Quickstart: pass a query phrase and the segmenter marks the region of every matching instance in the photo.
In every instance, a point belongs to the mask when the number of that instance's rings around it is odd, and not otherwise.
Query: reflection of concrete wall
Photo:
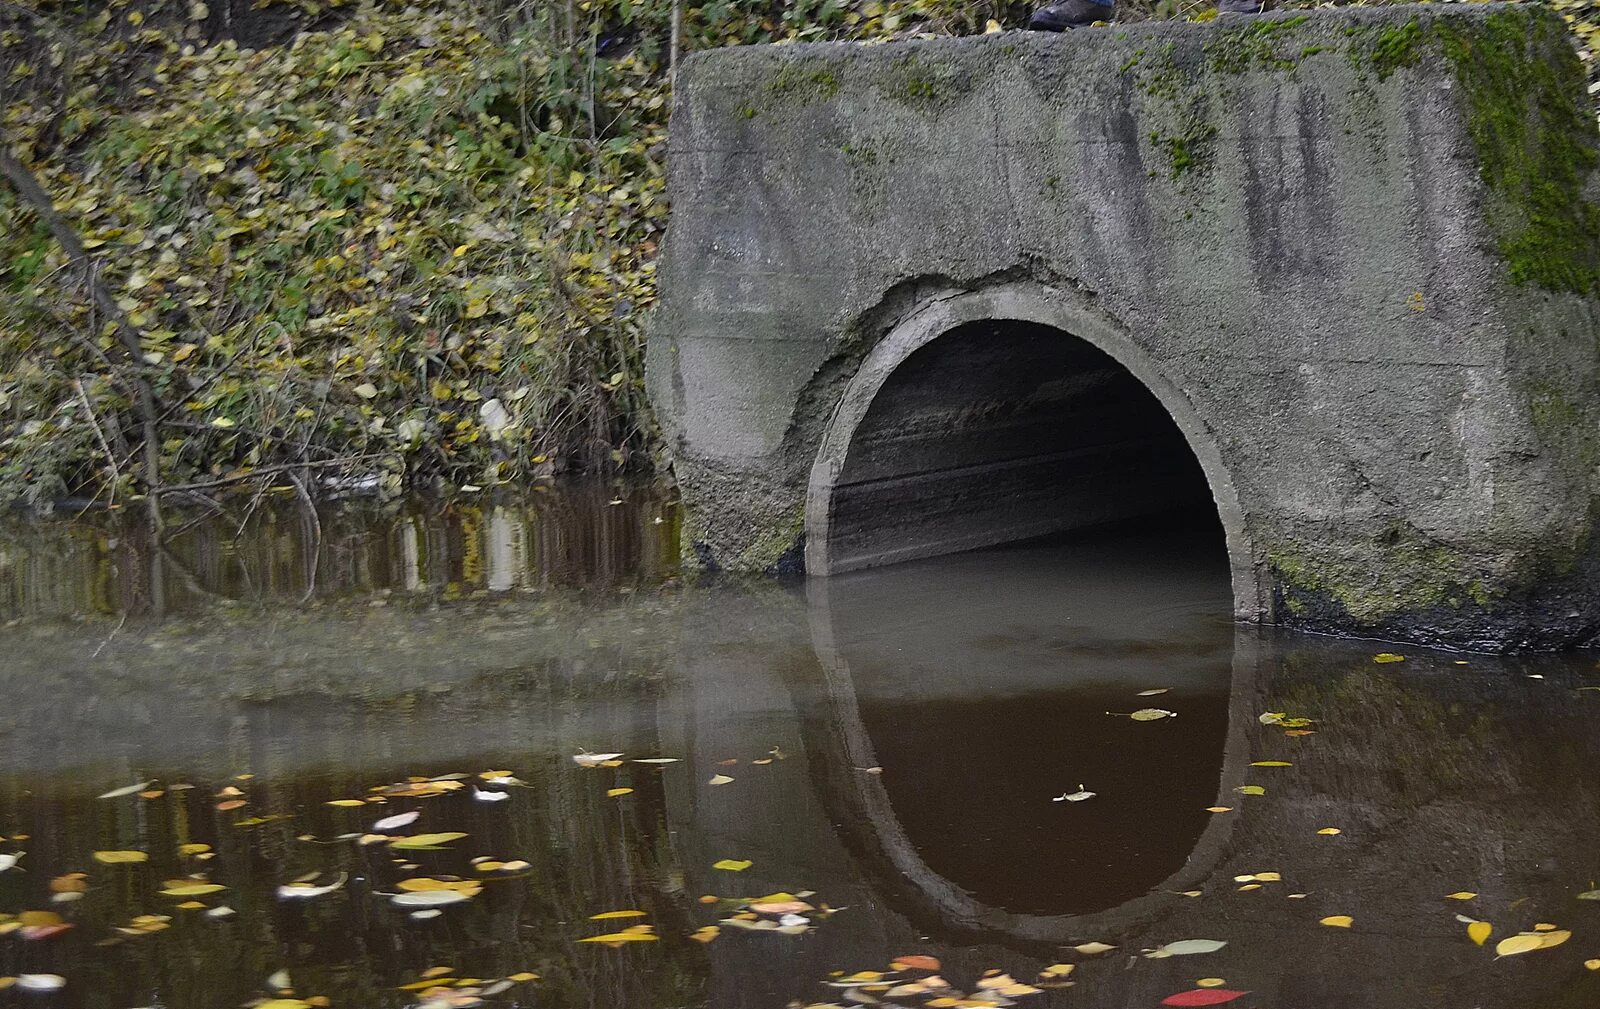
[[[681,667],[696,693],[673,713],[697,774],[668,799],[690,894],[815,887],[827,901],[853,905],[814,934],[771,952],[783,939],[735,936],[709,948],[714,1005],[767,1005],[755,993],[793,992],[795,976],[879,965],[894,954],[922,948],[955,958],[954,972],[998,965],[1024,972],[1039,960],[1081,959],[1054,946],[1097,938],[1131,952],[1184,938],[1227,939],[1228,948],[1208,956],[1129,963],[1122,951],[1083,963],[1075,996],[1106,1007],[1149,1005],[1209,974],[1258,993],[1259,1005],[1427,1009],[1595,1004],[1594,980],[1576,964],[1592,952],[1594,908],[1570,898],[1600,875],[1600,852],[1590,841],[1600,822],[1600,797],[1583,770],[1600,761],[1600,737],[1586,699],[1555,683],[1560,664],[1541,665],[1549,680],[1525,680],[1518,668],[1479,658],[1462,673],[1451,658],[1412,657],[1403,667],[1376,667],[1367,644],[1237,636],[1232,723],[1218,793],[1236,812],[1219,815],[1178,878],[1114,911],[1063,921],[971,906],[956,880],[940,880],[920,868],[877,778],[859,772],[875,755],[853,716],[850,683],[830,645],[827,606],[812,609],[819,652],[807,654],[796,601],[775,593],[765,604],[712,612],[684,626],[698,646]],[[1457,911],[1492,920],[1499,936],[1548,920],[1579,932],[1567,947],[1500,963],[1466,939]],[[747,642],[777,626],[796,637],[794,658],[776,670],[768,652]],[[1316,718],[1315,735],[1294,739],[1256,719],[1266,709]],[[1233,876],[1269,870],[1283,873],[1284,882],[1241,894]],[[732,786],[707,787],[701,772],[733,755]],[[751,858],[757,865],[739,877],[707,869],[721,857]],[[743,762],[776,744],[790,756],[779,766],[751,768]],[[1339,931],[1316,923],[1331,913],[1355,915],[1355,928]],[[1483,894],[1470,905],[1442,899],[1461,888]],[[1290,759],[1290,768],[1251,768],[1251,759]],[[1242,782],[1266,786],[1262,798],[1232,792]],[[1200,899],[1160,892],[1193,887]],[[1336,838],[1316,834],[1324,825],[1342,828]]]

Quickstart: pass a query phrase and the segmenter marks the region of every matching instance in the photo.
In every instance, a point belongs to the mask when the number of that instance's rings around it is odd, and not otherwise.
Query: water
[[[67,987],[53,995],[0,990],[17,1005],[215,1009],[275,996],[276,983],[342,1008],[449,1004],[442,994],[399,990],[434,967],[461,1005],[780,1008],[791,1002],[923,1006],[954,996],[825,986],[908,954],[938,959],[940,976],[968,996],[991,969],[1042,990],[984,988],[964,1005],[1152,1007],[1183,991],[1237,992],[1240,1009],[1600,1006],[1600,902],[1577,898],[1600,882],[1600,747],[1597,655],[1494,659],[1235,628],[1219,548],[1200,531],[1101,533],[1073,542],[977,553],[805,584],[686,577],[676,570],[674,504],[650,488],[587,487],[526,501],[326,512],[317,524],[277,505],[195,526],[164,557],[164,620],[148,616],[150,564],[137,537],[109,517],[10,525],[0,543],[7,662],[0,669],[0,853],[27,852],[0,880],[0,912],[53,911],[71,929],[0,922],[0,975],[61,974]],[[403,880],[482,881],[476,894],[419,921],[393,902]],[[412,810],[420,817],[391,834],[464,833],[427,851],[340,838]],[[787,892],[805,906],[786,930],[739,928],[748,900]],[[1496,943],[1543,923],[1564,943],[1495,959]],[[1149,959],[1144,951],[1189,938],[1226,942],[1214,952]],[[278,887],[308,875],[343,888],[309,899],[280,899]],[[613,946],[579,941],[643,925],[654,938]],[[1491,922],[1495,932],[1481,949],[1457,915]],[[102,865],[94,852],[144,851],[148,862]],[[579,767],[574,755],[615,753],[618,766]],[[147,781],[146,797],[96,795]],[[1127,716],[1142,707],[1177,713],[1143,722]],[[510,772],[521,784],[489,785],[484,772]],[[183,881],[227,887],[186,898]],[[53,904],[52,890],[83,888],[82,898]]]

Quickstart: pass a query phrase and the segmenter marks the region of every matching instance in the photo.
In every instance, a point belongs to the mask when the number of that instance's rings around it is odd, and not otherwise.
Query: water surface
[[[623,1007],[935,1004],[947,991],[882,990],[931,976],[920,959],[876,988],[827,985],[915,954],[973,1005],[1152,1007],[1183,991],[1249,992],[1228,1003],[1247,1009],[1590,1006],[1600,1004],[1600,902],[1578,898],[1600,879],[1596,655],[1503,659],[1254,632],[1232,625],[1221,551],[1204,530],[1100,531],[1064,542],[976,553],[809,583],[688,578],[676,569],[676,507],[650,488],[595,486],[526,500],[330,510],[317,520],[272,505],[194,526],[164,556],[164,618],[149,616],[149,551],[111,516],[10,524],[0,546],[7,661],[0,668],[0,853],[26,852],[0,879],[0,913],[54,912],[69,929],[0,921],[0,976],[60,974],[66,987],[53,995],[0,991],[20,1005],[213,1009],[275,996],[285,970],[295,997],[363,1008],[450,1004],[444,993],[413,988],[431,970],[462,1005]],[[477,892],[422,919],[393,897],[420,879]],[[1566,942],[1496,959],[1498,941],[1543,924]],[[1211,953],[1150,958],[1147,952],[1190,938],[1227,943]],[[279,897],[279,887],[301,878],[343,887],[313,898]],[[465,834],[417,851],[372,835]],[[1490,921],[1495,933],[1480,949],[1457,916]],[[650,938],[611,945],[580,941],[643,926]],[[1039,992],[979,984],[994,969]],[[145,852],[148,861],[103,865],[108,851]],[[413,811],[414,823],[373,833],[374,822]],[[615,766],[581,767],[574,756],[613,753]],[[144,782],[143,795],[96,796]],[[227,887],[185,897],[184,883]]]

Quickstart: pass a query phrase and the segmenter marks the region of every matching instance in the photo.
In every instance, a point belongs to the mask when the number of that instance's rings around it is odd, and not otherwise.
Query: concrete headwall
[[[1595,515],[1600,512],[1600,215],[1596,131],[1564,25],[1543,8],[1488,5],[1357,10],[888,44],[734,48],[696,56],[683,66],[671,139],[673,213],[648,364],[652,396],[672,441],[696,550],[707,563],[755,571],[808,559],[816,572],[896,553],[874,547],[867,521],[832,528],[855,502],[893,526],[896,494],[852,456],[899,422],[855,438],[903,363],[953,329],[986,321],[1022,320],[1091,344],[1127,370],[1169,414],[1203,469],[1227,534],[1240,617],[1481,647],[1553,646],[1591,639],[1597,632]],[[979,340],[959,366],[924,381],[978,407],[1016,410],[995,397],[1005,342]],[[967,546],[982,495],[950,494],[917,522],[946,522],[950,547]],[[909,465],[937,483],[974,475],[926,444],[884,471],[905,484]],[[1040,484],[1018,515],[1052,507]],[[999,434],[988,443],[991,466],[1006,454]]]

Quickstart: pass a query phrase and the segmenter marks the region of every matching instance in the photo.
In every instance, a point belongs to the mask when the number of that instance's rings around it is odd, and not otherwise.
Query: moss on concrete
[[[883,94],[892,99],[913,104],[936,105],[956,97],[961,90],[949,69],[921,59],[915,55],[908,55],[894,61],[885,77],[882,87]]]
[[[839,90],[839,83],[832,66],[819,66],[812,63],[791,62],[784,65],[772,79],[768,86],[768,91],[772,96],[792,101],[826,101],[836,96]]]
[[[1600,209],[1586,194],[1586,184],[1600,161],[1594,116],[1582,100],[1584,74],[1559,22],[1541,14],[1505,10],[1471,22],[1441,22],[1436,30],[1462,88],[1468,129],[1476,147],[1481,177],[1500,205],[1490,210],[1499,252],[1506,261],[1513,283],[1530,284],[1552,291],[1586,294],[1600,290]]]
[[[1268,554],[1281,594],[1294,614],[1297,601],[1303,609],[1306,597],[1322,594],[1338,604],[1357,623],[1376,627],[1393,617],[1444,605],[1456,610],[1469,604],[1487,608],[1493,599],[1464,556],[1453,548],[1428,538],[1412,527],[1397,524],[1381,534],[1375,547],[1385,561],[1381,567],[1374,567],[1366,550],[1358,556],[1329,552],[1311,555],[1297,548],[1278,549]]]
[[[1292,69],[1298,64],[1298,57],[1280,52],[1283,37],[1308,20],[1306,15],[1284,18],[1265,18],[1253,21],[1242,27],[1221,31],[1204,46],[1209,66],[1215,73],[1238,74],[1254,69]]]

